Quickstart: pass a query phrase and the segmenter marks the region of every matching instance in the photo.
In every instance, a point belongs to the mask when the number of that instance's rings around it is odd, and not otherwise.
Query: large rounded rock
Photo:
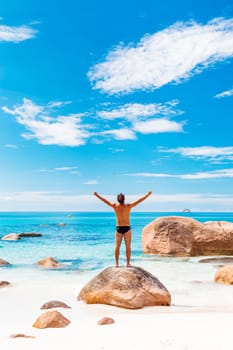
[[[229,265],[219,268],[215,275],[215,282],[224,284],[228,284],[233,285],[233,265]]]
[[[148,272],[138,267],[128,267],[130,268],[122,267],[109,267],[104,270],[83,287],[78,296],[78,300],[83,300],[89,304],[106,304],[131,309],[137,309],[142,308],[145,306],[154,306],[156,305],[169,306],[171,302],[171,297],[168,291],[158,279]]]
[[[33,325],[33,327],[42,329],[47,328],[63,328],[69,325],[70,323],[70,321],[59,312],[57,311],[49,311],[38,317],[38,318]]]
[[[227,222],[212,222],[202,223],[191,218],[183,217],[162,217],[155,220],[146,226],[144,228],[142,234],[142,247],[144,252],[147,253],[172,256],[187,256],[210,255],[233,255],[233,223]]]

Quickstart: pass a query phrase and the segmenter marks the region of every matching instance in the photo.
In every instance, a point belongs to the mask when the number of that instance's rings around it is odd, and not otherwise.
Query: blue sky
[[[47,1],[10,0],[1,2],[0,25],[0,210],[109,210],[91,194],[96,191],[114,201],[116,193],[123,192],[130,201],[151,189],[154,195],[136,209],[144,211],[179,211],[186,207],[196,211],[233,211],[233,139],[232,135],[233,79],[233,6],[231,1],[151,1],[120,1],[113,3],[103,0],[97,1],[53,0]]]

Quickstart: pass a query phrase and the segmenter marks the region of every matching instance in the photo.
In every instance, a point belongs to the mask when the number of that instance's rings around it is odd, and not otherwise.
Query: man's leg
[[[126,253],[127,263],[127,267],[132,266],[130,265],[131,251],[131,238],[132,234],[130,229],[129,231],[124,234],[124,238],[126,247]]]
[[[119,265],[119,259],[120,249],[122,238],[122,234],[121,234],[117,232],[116,231],[115,240],[115,259],[116,267],[120,266]]]

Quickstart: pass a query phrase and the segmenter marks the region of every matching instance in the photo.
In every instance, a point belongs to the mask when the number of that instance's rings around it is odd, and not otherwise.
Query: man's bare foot
[[[118,268],[119,266],[117,263],[115,267]]]
[[[133,266],[129,263],[128,265],[127,263],[127,267],[131,267]]]

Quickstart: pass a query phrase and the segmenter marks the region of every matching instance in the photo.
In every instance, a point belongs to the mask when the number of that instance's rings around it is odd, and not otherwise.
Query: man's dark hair
[[[121,193],[117,195],[117,199],[120,204],[123,204],[125,200],[125,198],[124,194]]]

